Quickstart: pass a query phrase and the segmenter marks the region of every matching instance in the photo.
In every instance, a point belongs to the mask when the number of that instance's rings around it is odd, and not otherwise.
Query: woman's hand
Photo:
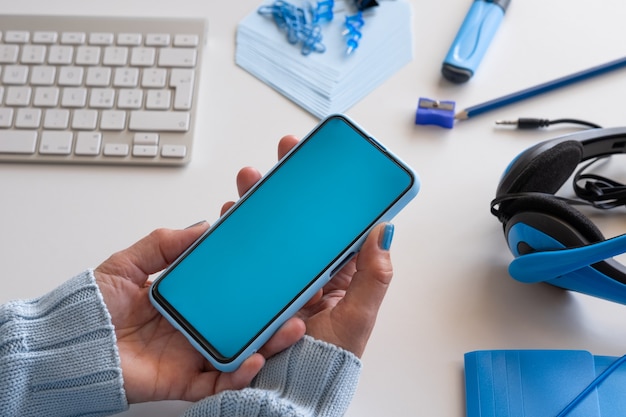
[[[249,358],[233,373],[225,373],[215,370],[209,363],[149,302],[149,276],[162,270],[168,266],[208,228],[207,222],[182,230],[157,229],[127,249],[113,255],[95,270],[95,277],[111,316],[117,339],[127,399],[131,403],[161,400],[165,399],[195,401],[224,390],[245,388],[263,366],[266,359],[297,342],[304,335],[304,326],[301,320],[295,318],[285,323],[260,351]]]

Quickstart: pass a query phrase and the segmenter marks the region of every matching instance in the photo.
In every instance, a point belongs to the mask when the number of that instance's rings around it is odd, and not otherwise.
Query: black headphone
[[[626,304],[626,266],[610,258],[626,252],[626,234],[606,240],[595,224],[573,206],[577,204],[586,204],[602,209],[612,208],[626,204],[626,186],[620,183],[598,175],[586,174],[585,170],[598,161],[615,154],[626,153],[626,127],[591,129],[542,142],[529,148],[516,157],[506,169],[497,188],[496,197],[491,203],[491,212],[502,222],[508,246],[516,258],[510,263],[509,272],[512,277],[523,282],[545,282],[559,287]],[[572,175],[577,199],[567,199],[554,195]],[[584,161],[589,161],[575,173],[576,168]]]

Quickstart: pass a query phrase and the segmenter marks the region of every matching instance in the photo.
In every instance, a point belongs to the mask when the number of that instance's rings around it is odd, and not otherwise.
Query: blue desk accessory
[[[301,7],[283,0],[275,0],[272,4],[259,6],[258,13],[263,16],[271,17],[278,28],[287,33],[287,41],[291,44],[302,43],[301,51],[303,55],[308,55],[312,52],[324,53],[326,48],[323,42],[323,29],[321,24],[332,22],[335,16],[334,9],[334,0],[319,0],[314,4],[307,2]],[[345,30],[341,33],[346,39],[346,54],[349,55],[357,49],[362,35],[361,29],[365,23],[362,11],[378,6],[378,2],[369,0],[356,0],[354,6],[357,10],[355,15],[345,15]]]
[[[626,67],[626,57],[619,59],[565,76],[494,99],[466,108],[454,115],[454,120],[465,120],[503,107],[545,93],[582,81]],[[417,123],[420,124],[432,124],[430,123]]]
[[[302,43],[301,52],[304,56],[313,52],[324,53],[326,48],[322,42],[322,29],[319,23],[327,19],[331,21],[333,17],[332,10],[333,2],[331,1],[329,5],[330,9],[325,4],[319,4],[317,8],[311,10],[312,19],[307,18],[308,14],[306,10],[285,1],[277,0],[273,4],[261,6],[258,10],[259,15],[271,17],[279,30],[286,32],[288,43],[293,44]]]
[[[473,76],[496,32],[510,3],[510,0],[474,0],[444,60],[441,71],[445,78],[455,83],[465,83]]]
[[[346,29],[341,34],[346,37],[346,54],[350,55],[358,48],[359,42],[362,36],[361,28],[363,27],[364,23],[363,16],[361,10],[354,15],[345,17],[345,25]]]
[[[386,1],[378,7],[373,7],[375,2],[365,1],[359,3],[360,7],[369,9],[363,12],[365,24],[358,28],[358,18],[349,21],[353,29],[352,33],[348,30],[344,17],[335,15],[333,21],[323,22],[323,42],[326,52],[303,55],[301,44],[291,45],[285,39],[285,32],[278,29],[272,18],[261,15],[255,9],[241,20],[237,29],[235,63],[257,78],[276,90],[320,119],[333,113],[344,113],[351,107],[394,74],[413,59],[412,11],[410,2],[402,0]],[[362,38],[358,45],[358,50],[354,50],[356,44],[346,44],[350,41],[358,41],[357,31],[362,33]],[[273,5],[274,1],[264,1],[264,5]],[[320,9],[321,14],[327,13],[327,9]]]
[[[559,78],[516,92],[467,108],[456,115],[456,119],[462,120],[470,118],[505,106],[511,104],[563,87],[601,75],[605,74],[612,71],[626,67],[626,57],[625,57]]]
[[[574,350],[488,350],[465,353],[466,417],[626,417],[626,397],[623,393],[626,386],[626,357],[595,356],[586,351]]]
[[[436,125],[446,128],[452,128],[455,120],[455,101],[440,101],[427,98],[420,98],[418,102],[418,107],[416,113],[415,122],[416,124],[427,125],[429,124]]]

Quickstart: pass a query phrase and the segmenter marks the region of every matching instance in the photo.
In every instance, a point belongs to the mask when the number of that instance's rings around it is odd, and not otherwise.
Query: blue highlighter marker
[[[463,83],[468,81],[473,75],[498,28],[510,3],[510,0],[474,0],[444,60],[441,71],[444,77],[448,80],[455,83]]]

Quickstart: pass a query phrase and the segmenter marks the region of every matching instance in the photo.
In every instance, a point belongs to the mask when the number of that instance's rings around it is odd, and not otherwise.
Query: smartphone
[[[248,357],[259,349],[284,322],[292,316],[357,252],[372,228],[378,223],[391,220],[419,191],[419,179],[412,169],[343,115],[332,115],[321,122],[283,158],[250,190],[168,268],[154,280],[150,293],[152,303],[209,361],[215,368],[224,371],[234,371]]]

